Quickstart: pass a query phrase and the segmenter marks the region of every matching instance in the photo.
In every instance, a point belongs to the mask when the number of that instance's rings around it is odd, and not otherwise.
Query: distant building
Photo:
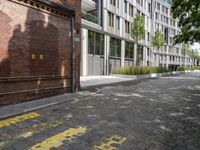
[[[81,46],[80,41],[80,33],[81,21],[80,14],[81,4],[80,0],[71,0],[64,2],[61,0],[0,0],[0,105],[3,105],[11,103],[59,94],[61,93],[70,92],[79,88],[80,84],[79,78],[80,74],[80,50]]]
[[[182,44],[173,45],[173,37],[179,33],[180,31],[177,25],[177,20],[173,19],[170,12],[171,4],[171,0],[138,0],[134,1],[130,0],[82,0],[82,37],[81,60],[81,76],[94,75],[105,75],[110,74],[115,67],[133,66],[137,65],[144,66],[163,66],[170,67],[174,69],[178,66],[190,66],[192,63],[190,57],[184,54],[184,52]],[[130,29],[136,13],[140,13],[145,19],[145,39],[141,41],[138,46],[138,50],[136,50],[136,43],[131,39]],[[158,28],[164,35],[165,39],[165,45],[159,51],[154,49],[151,43],[151,37]],[[141,60],[137,60],[138,57]]]

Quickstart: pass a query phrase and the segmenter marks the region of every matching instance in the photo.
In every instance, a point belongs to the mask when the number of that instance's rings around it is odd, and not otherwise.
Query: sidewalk
[[[116,83],[129,81],[143,79],[159,77],[169,75],[176,74],[180,74],[185,72],[171,72],[173,73],[156,74],[146,75],[134,76],[120,75],[100,76],[93,76],[81,77],[81,87],[87,91],[75,93],[70,93],[62,95],[45,98],[21,103],[8,105],[9,106],[4,106],[0,108],[0,120],[3,119],[32,111],[36,111],[36,110],[51,106],[60,104],[71,101],[75,99],[80,99],[91,95],[92,93],[86,90],[89,87],[93,87],[103,85],[111,84]]]
[[[188,72],[186,71],[187,72],[180,71],[176,71],[178,72],[173,72],[157,74],[138,75],[137,76],[133,75],[119,75],[115,74],[107,76],[84,76],[80,77],[81,83],[81,87],[84,88],[96,86],[110,84],[116,83],[129,81],[134,80],[142,79],[153,78],[165,76],[170,75],[174,75]]]
[[[69,93],[62,95],[56,96],[40,99],[30,101],[26,102],[19,103],[17,104],[13,104],[1,107],[0,110],[0,120],[10,117],[12,117],[21,114],[26,113],[32,111],[36,111],[36,110],[60,104],[71,101],[75,99],[80,99],[90,95],[92,94],[88,92],[79,92],[77,93]]]
[[[115,83],[128,81],[133,80],[133,77],[121,76],[115,75],[111,75],[109,76],[90,76],[80,77],[81,83],[81,87],[84,88],[94,86],[100,85],[111,84]]]

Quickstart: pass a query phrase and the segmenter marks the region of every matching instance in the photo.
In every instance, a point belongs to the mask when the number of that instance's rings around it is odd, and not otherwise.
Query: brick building
[[[80,25],[80,21],[81,0],[0,0],[0,105],[5,105],[11,103],[49,96],[77,90],[80,86],[79,73],[80,75]]]

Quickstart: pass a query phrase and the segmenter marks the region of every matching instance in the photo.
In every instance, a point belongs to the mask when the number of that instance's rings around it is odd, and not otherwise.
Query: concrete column
[[[125,65],[125,41],[121,40],[121,67],[124,67]]]
[[[110,48],[110,37],[106,35],[104,37],[104,59],[105,57],[104,62],[104,74],[107,75],[109,74],[109,54],[110,50],[109,52]]]
[[[83,76],[87,76],[88,74],[88,30],[83,28],[82,29],[82,39],[81,54],[81,75]]]

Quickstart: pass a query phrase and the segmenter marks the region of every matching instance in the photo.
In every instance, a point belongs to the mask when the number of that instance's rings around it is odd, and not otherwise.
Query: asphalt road
[[[57,149],[66,150],[150,150],[200,150],[200,72],[196,72],[175,76],[171,76],[152,79],[148,79],[137,81],[132,81],[98,87],[96,92],[83,99],[76,99],[70,102],[46,108],[0,121],[0,149],[11,150],[26,150],[30,149],[35,150]]]

